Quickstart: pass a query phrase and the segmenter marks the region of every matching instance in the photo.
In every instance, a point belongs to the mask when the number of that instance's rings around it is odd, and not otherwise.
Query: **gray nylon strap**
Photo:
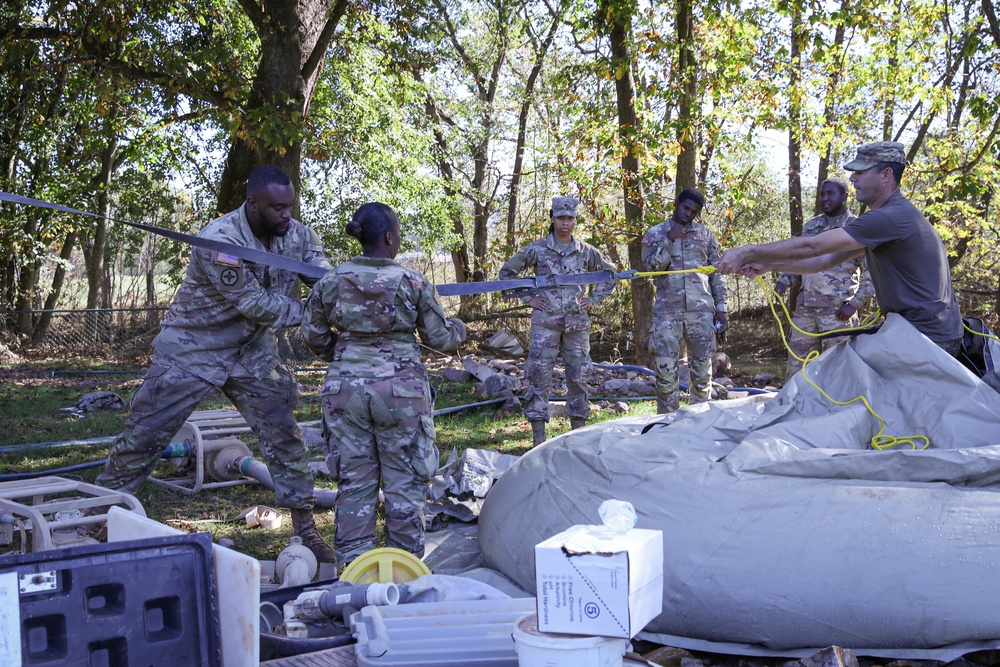
[[[566,286],[583,285],[612,282],[618,279],[634,277],[634,271],[619,273],[609,270],[596,271],[572,274],[545,274],[534,277],[489,281],[445,284],[437,286],[438,294],[442,296],[467,295],[489,292],[519,289],[542,290]]]
[[[135,222],[105,216],[40,200],[0,191],[0,201],[40,207],[95,218],[103,218],[195,246],[232,255],[250,262],[284,269],[307,277],[320,278],[328,271],[324,268],[277,254]],[[521,289],[543,290],[563,286],[603,283],[634,276],[635,270],[618,273],[608,270],[564,275],[541,275],[536,277],[489,281],[441,284],[436,286],[437,293],[442,296],[470,295],[498,291]]]
[[[270,252],[246,247],[135,222],[107,217],[109,220],[199,247],[232,255],[251,262],[287,270],[309,277],[319,278],[326,274],[327,269]],[[54,210],[97,218],[105,218],[105,216],[47,202],[0,191],[0,200],[19,204],[37,206]]]

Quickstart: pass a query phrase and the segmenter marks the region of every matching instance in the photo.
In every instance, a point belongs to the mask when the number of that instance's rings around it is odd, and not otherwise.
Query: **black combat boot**
[[[293,534],[300,537],[303,545],[307,547],[315,556],[318,562],[336,564],[336,553],[322,537],[316,527],[312,511],[307,509],[292,509]]]

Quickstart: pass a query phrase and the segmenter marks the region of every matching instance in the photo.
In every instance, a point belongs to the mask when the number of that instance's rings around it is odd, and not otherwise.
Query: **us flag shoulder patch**
[[[217,263],[235,266],[239,266],[239,258],[233,255],[228,254],[219,252],[221,253],[217,253],[216,260]]]

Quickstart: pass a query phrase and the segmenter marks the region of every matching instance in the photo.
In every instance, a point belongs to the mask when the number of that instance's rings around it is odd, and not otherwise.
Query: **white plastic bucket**
[[[599,637],[540,632],[537,627],[537,613],[532,613],[521,617],[515,622],[513,634],[515,641],[519,667],[621,667],[628,640],[621,638]]]

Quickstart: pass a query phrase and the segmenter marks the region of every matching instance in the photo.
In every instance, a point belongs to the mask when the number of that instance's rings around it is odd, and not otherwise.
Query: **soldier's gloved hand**
[[[844,303],[838,310],[836,314],[837,318],[842,321],[846,321],[850,319],[856,314],[857,310],[849,303]]]
[[[675,221],[672,227],[668,232],[667,237],[669,241],[674,241],[683,235],[685,231],[685,226]]]
[[[775,291],[779,296],[783,297],[787,290],[787,285],[783,282],[779,282],[775,287]]]
[[[549,307],[549,302],[547,298],[543,296],[539,295],[532,298],[528,303],[531,307],[535,309],[544,310]]]
[[[715,313],[714,317],[714,321],[715,327],[717,332],[722,332],[728,329],[728,318],[727,313],[719,311]]]
[[[461,341],[465,341],[467,333],[467,329],[465,325],[461,320],[456,317],[450,317],[446,320],[459,330],[460,338]]]
[[[580,306],[584,309],[588,309],[594,305],[593,301],[588,297],[583,297],[579,299]]]

